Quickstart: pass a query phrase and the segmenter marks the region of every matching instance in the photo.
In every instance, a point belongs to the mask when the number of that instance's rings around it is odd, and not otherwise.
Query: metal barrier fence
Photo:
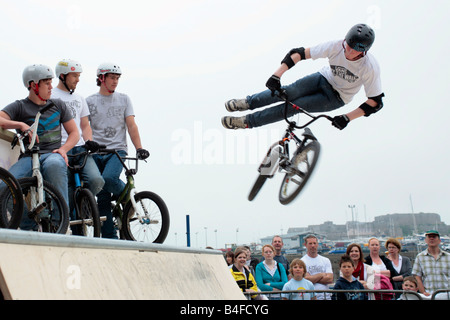
[[[244,294],[248,300],[280,300],[284,298],[288,300],[310,300],[311,296],[320,293],[327,295],[327,300],[341,300],[337,297],[343,298],[339,294],[343,294],[346,299],[344,300],[450,300],[450,290],[444,289],[435,291],[430,297],[413,291],[395,290],[338,290],[331,289],[329,290],[304,290],[272,291],[244,292]],[[365,299],[359,299],[362,297],[368,297]]]

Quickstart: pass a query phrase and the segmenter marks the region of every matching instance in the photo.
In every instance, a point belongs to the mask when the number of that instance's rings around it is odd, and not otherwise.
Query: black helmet
[[[347,34],[345,38],[346,43],[353,49],[357,51],[364,52],[368,51],[372,45],[375,39],[375,34],[372,28],[365,24],[357,24],[350,29]]]

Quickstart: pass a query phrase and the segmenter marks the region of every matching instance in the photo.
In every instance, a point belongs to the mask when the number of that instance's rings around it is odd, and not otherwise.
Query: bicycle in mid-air
[[[18,228],[43,232],[57,233],[66,234],[69,224],[69,210],[65,200],[59,191],[51,184],[43,179],[40,169],[40,163],[39,146],[35,145],[40,115],[55,105],[50,103],[39,111],[36,115],[35,120],[28,130],[19,134],[16,134],[11,144],[13,148],[19,143],[22,153],[27,152],[31,154],[32,168],[32,177],[27,177],[18,179],[23,195],[23,211],[17,212],[11,209],[15,200],[10,193],[2,193],[4,197],[1,202],[1,212],[9,212],[14,213],[8,223],[8,227],[14,229]],[[32,135],[30,143],[26,151],[23,143],[23,139],[29,136],[30,131]]]
[[[71,155],[68,155],[69,159],[69,168],[73,173],[75,185],[75,189],[72,196],[73,209],[75,213],[74,219],[69,222],[72,230],[72,234],[77,235],[81,235],[91,237],[100,237],[101,233],[101,221],[96,199],[93,193],[87,188],[83,184],[80,178],[80,174],[86,163],[88,157],[91,153],[87,150]]]
[[[121,157],[116,150],[100,148],[97,152],[99,154],[113,154],[118,157],[125,170],[125,174],[127,182],[124,189],[117,199],[115,204],[112,204],[113,207],[112,212],[114,223],[120,233],[120,238],[123,239],[144,242],[159,243],[163,243],[167,236],[169,230],[170,220],[168,208],[162,198],[153,192],[147,191],[136,192],[134,176],[137,172],[138,168],[138,157]],[[135,162],[135,168],[129,168],[124,161],[130,161]]]
[[[277,95],[285,101],[284,118],[288,125],[284,135],[282,139],[272,144],[258,169],[259,174],[249,194],[248,199],[250,202],[254,199],[268,178],[273,178],[277,170],[285,173],[279,192],[279,199],[280,203],[285,205],[291,203],[298,195],[304,187],[312,173],[318,160],[320,152],[320,144],[308,126],[315,121],[322,118],[332,121],[332,117],[323,114],[315,116],[286,99],[282,94]],[[290,106],[313,119],[299,127],[296,122],[288,120],[287,113],[289,105]],[[292,157],[290,157],[289,144],[292,140],[295,142],[297,148]],[[295,129],[305,129],[301,138],[294,134]]]

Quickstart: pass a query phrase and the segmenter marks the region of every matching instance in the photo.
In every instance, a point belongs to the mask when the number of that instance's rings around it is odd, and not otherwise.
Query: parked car
[[[345,254],[346,252],[346,248],[344,247],[336,247],[334,248],[327,253],[329,254]]]

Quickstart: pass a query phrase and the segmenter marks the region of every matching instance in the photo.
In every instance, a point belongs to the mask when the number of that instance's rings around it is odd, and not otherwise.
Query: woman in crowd
[[[275,251],[272,245],[267,244],[263,246],[262,250],[262,254],[265,260],[261,262],[256,266],[255,276],[258,288],[262,291],[282,291],[284,284],[288,281],[285,268],[284,269],[283,265],[274,260],[274,253]],[[271,294],[269,299],[281,299],[280,295],[275,295]]]
[[[362,249],[360,245],[355,243],[351,243],[347,248],[346,254],[352,259],[355,269],[353,275],[357,280],[361,282],[365,289],[374,289],[374,276],[375,272],[373,268],[364,262],[364,259]]]
[[[227,263],[228,266],[232,266],[234,263],[234,255],[233,251],[229,250],[231,251],[227,251],[225,255],[225,259]]]
[[[253,276],[246,267],[247,254],[245,248],[239,246],[234,253],[234,263],[230,269],[231,273],[236,281],[237,284],[243,292],[257,292],[258,290],[256,282]],[[257,297],[255,295],[251,295],[252,299]]]
[[[402,290],[402,285],[404,278],[411,275],[412,269],[412,265],[411,260],[407,257],[399,254],[401,250],[401,245],[398,239],[390,238],[386,241],[385,246],[388,251],[388,258],[392,263],[393,267],[398,275],[393,275],[392,278],[393,286],[395,290]]]
[[[397,273],[393,266],[391,261],[385,256],[380,254],[380,244],[379,240],[375,238],[371,238],[369,241],[369,247],[370,255],[365,258],[365,262],[374,269],[375,269],[375,273],[378,273],[387,277],[392,281],[392,277],[397,275]]]

